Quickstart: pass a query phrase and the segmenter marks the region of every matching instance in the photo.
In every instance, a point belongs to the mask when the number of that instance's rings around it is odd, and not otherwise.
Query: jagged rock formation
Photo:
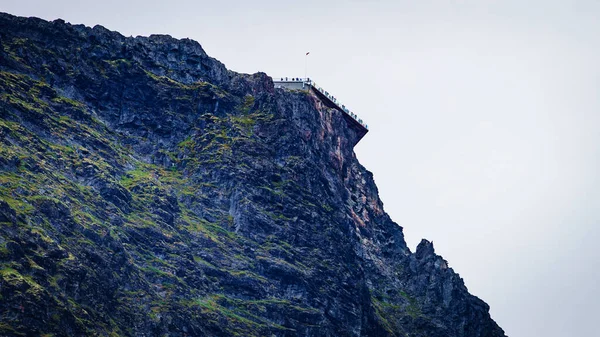
[[[370,172],[358,163],[352,149],[356,136],[339,111],[322,106],[312,94],[274,89],[271,78],[262,73],[247,75],[230,72],[221,63],[207,56],[198,42],[161,35],[128,38],[99,26],[94,28],[0,14],[0,335],[110,336],[429,336],[497,337],[505,335],[488,314],[488,305],[468,292],[461,278],[435,253],[432,244],[424,240],[412,254],[404,242],[402,229],[385,214]]]

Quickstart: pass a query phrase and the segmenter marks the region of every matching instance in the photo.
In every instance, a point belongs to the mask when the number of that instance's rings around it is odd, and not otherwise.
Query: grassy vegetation
[[[405,292],[404,291],[400,291],[400,295],[405,299],[408,301],[408,305],[405,307],[407,314],[413,318],[415,318],[420,315],[421,315],[421,311],[418,304],[417,299],[409,295]]]
[[[279,312],[277,311],[291,312],[319,313],[318,309],[293,305],[289,300],[274,298],[258,300],[245,300],[232,298],[221,294],[212,294],[183,304],[190,307],[198,306],[204,315],[221,317],[225,319],[227,323],[228,332],[234,335],[260,335],[265,332],[273,329],[279,330],[296,331],[276,323],[260,315],[269,312]]]
[[[39,299],[44,291],[44,288],[37,283],[29,276],[25,276],[20,273],[16,270],[11,268],[0,269],[0,276],[4,282],[13,287],[19,289],[25,288],[27,294],[31,295],[35,298]]]
[[[54,98],[51,101],[55,103],[69,105],[73,107],[80,108],[84,108],[85,106],[84,104],[78,101],[73,100],[66,97],[58,96]]]
[[[288,329],[267,316],[267,312],[318,314],[319,310],[283,299],[239,299],[232,295],[236,282],[266,289],[275,285],[261,274],[261,262],[305,273],[307,267],[291,259],[296,253],[289,243],[275,240],[264,244],[260,236],[254,237],[236,224],[229,205],[233,191],[255,168],[246,151],[270,151],[260,140],[260,126],[273,120],[273,115],[263,109],[258,99],[250,95],[238,97],[208,82],[185,84],[149,71],[142,72],[140,64],[128,59],[112,59],[104,61],[95,60],[94,78],[106,85],[122,81],[125,73],[145,80],[146,87],[173,98],[163,107],[158,107],[160,113],[184,122],[191,127],[187,135],[175,130],[159,142],[150,124],[139,127],[149,134],[138,134],[124,126],[111,129],[117,121],[108,119],[113,108],[88,102],[89,96],[70,95],[44,82],[49,76],[34,77],[0,71],[0,156],[8,169],[0,171],[0,197],[16,214],[16,223],[2,223],[0,246],[0,276],[4,284],[21,289],[24,302],[50,298],[47,326],[57,326],[69,319],[84,332],[91,326],[110,335],[135,333],[116,329],[124,320],[149,311],[154,327],[163,324],[160,318],[179,309],[174,303],[186,303],[196,322],[226,320],[225,332],[232,335],[264,335],[270,332]],[[293,183],[279,176],[271,181],[266,180],[260,194],[268,198],[285,198]],[[272,222],[292,221],[282,210],[259,208],[254,208]],[[85,78],[87,70],[72,63],[63,70],[74,84]],[[31,41],[12,41],[8,55],[18,61],[18,45],[30,45]],[[203,106],[203,110],[184,115],[189,107]],[[0,334],[14,334],[0,324]],[[13,259],[18,255],[20,260],[4,264],[9,256]],[[215,257],[209,261],[202,258],[205,254]],[[87,98],[79,101],[63,96]],[[110,305],[112,312],[101,305]],[[240,202],[253,203],[246,198]]]

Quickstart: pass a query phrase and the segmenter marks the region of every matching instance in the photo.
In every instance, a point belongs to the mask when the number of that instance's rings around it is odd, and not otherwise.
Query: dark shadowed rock
[[[0,222],[16,223],[16,212],[9,205],[9,204],[4,201],[0,200]]]

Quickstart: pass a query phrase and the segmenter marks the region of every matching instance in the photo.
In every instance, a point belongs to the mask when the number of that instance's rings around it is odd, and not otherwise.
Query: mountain
[[[488,337],[505,336],[501,328],[490,318],[488,305],[468,292],[462,280],[434,250],[432,243],[423,240],[413,254],[406,245],[401,228],[384,211],[372,174],[358,162],[352,149],[360,136],[339,110],[326,106],[314,92],[277,89],[267,74],[238,74],[207,55],[198,42],[161,35],[131,38],[102,28],[0,14],[0,336],[15,336],[445,336]]]

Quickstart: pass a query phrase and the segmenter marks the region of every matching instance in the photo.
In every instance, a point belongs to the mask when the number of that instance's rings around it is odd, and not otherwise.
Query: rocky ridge
[[[405,244],[401,228],[384,212],[372,175],[357,161],[352,148],[357,136],[338,110],[327,108],[311,93],[274,89],[272,79],[262,73],[250,75],[228,71],[223,64],[207,55],[198,42],[161,35],[131,38],[102,28],[0,14],[0,335],[195,336],[444,336],[497,337],[505,334],[489,316],[489,306],[468,292],[463,282],[426,240],[412,253]]]

